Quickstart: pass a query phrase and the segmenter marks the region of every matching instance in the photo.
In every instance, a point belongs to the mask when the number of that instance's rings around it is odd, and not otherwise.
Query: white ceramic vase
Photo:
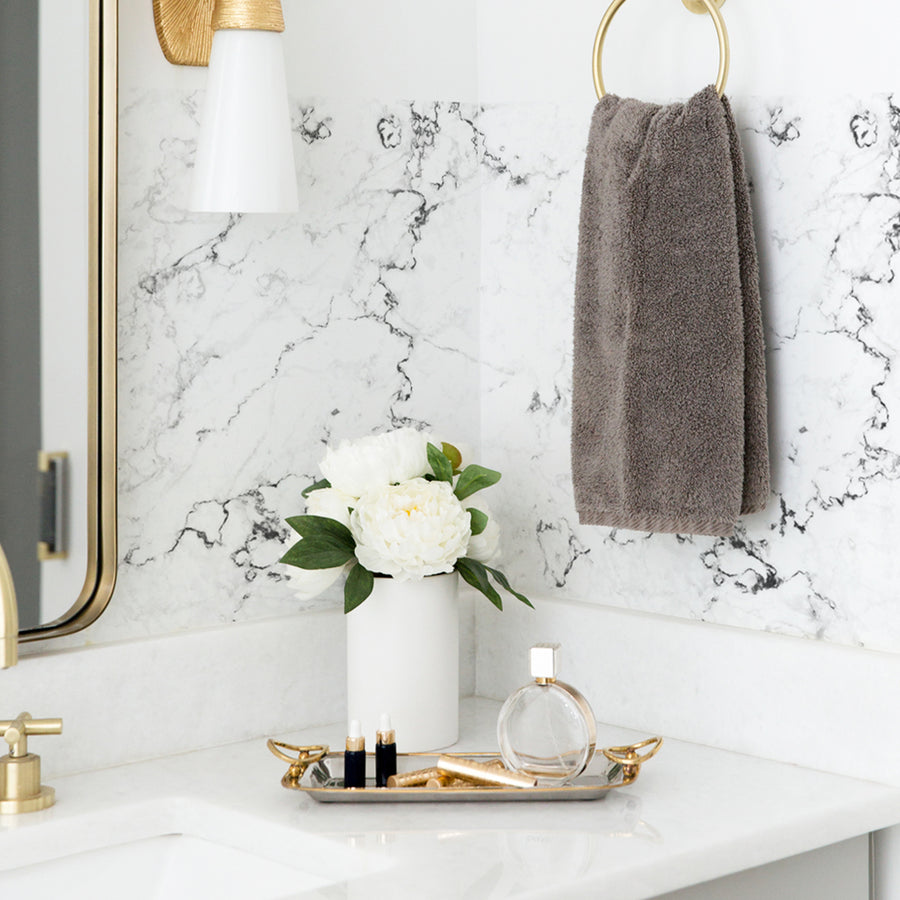
[[[368,750],[372,750],[381,714],[388,713],[395,728],[398,752],[428,751],[452,745],[458,738],[459,674],[458,650],[459,641],[458,575],[454,572],[408,582],[376,577],[372,594],[358,607],[346,615],[348,719],[360,719]]]

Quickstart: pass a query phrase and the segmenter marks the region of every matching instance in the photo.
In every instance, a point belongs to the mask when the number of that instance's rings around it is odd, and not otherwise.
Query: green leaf
[[[468,508],[467,511],[470,515],[471,519],[471,533],[474,537],[484,532],[489,520],[488,515],[481,510],[476,508]]]
[[[462,557],[456,561],[454,568],[466,582],[486,596],[498,609],[502,610],[502,600],[499,594],[489,581],[485,567],[482,563],[466,557]]]
[[[354,557],[354,552],[352,548],[338,547],[331,543],[325,543],[314,538],[306,538],[293,545],[281,559],[280,562],[304,569],[324,569],[342,566]]]
[[[458,448],[447,442],[442,442],[442,451],[451,463],[453,470],[455,471],[459,469],[462,462],[462,455]]]
[[[534,607],[530,600],[524,595],[514,590],[510,585],[509,581],[503,573],[490,567],[484,566],[487,570],[500,585],[507,591],[529,607],[533,609]]]
[[[344,613],[348,613],[363,603],[372,592],[374,583],[374,575],[358,563],[350,570],[344,588]]]
[[[317,481],[301,492],[301,496],[305,499],[314,491],[326,488],[330,488],[331,486],[330,482],[326,479],[322,479]]]
[[[453,475],[453,466],[451,462],[444,453],[433,444],[429,442],[427,445],[427,458],[437,480],[452,483]]]
[[[336,547],[347,547],[352,551],[355,547],[355,542],[349,529],[342,523],[327,517],[308,515],[291,517],[285,520],[302,537],[306,539],[313,539],[323,542],[330,542]]]
[[[462,500],[478,491],[497,483],[502,475],[498,472],[472,463],[464,469],[459,478],[454,492],[459,500]]]

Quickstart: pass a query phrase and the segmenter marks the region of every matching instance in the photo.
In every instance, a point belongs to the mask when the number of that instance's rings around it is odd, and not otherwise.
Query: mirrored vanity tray
[[[269,739],[268,746],[272,753],[290,765],[282,780],[284,788],[301,791],[320,802],[432,802],[596,800],[609,790],[631,784],[637,779],[642,764],[659,750],[663,738],[655,737],[624,747],[614,747],[598,750],[585,772],[568,784],[517,788],[471,784],[436,788],[420,787],[375,787],[375,758],[373,752],[366,755],[366,788],[344,789],[343,751],[330,752],[328,747],[320,745],[300,747]],[[449,756],[486,763],[499,762],[498,753],[469,752],[465,753],[414,753],[397,755],[397,770],[399,774],[437,766],[440,756]]]

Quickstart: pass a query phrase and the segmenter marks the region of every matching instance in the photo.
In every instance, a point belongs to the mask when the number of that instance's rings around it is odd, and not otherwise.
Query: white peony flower
[[[390,575],[402,581],[420,579],[424,576],[452,571],[455,561],[465,554],[470,538],[470,516],[456,497],[449,483],[416,478],[399,484],[386,486],[361,497],[350,518],[350,528],[357,545],[355,553],[360,563],[370,571]]]
[[[291,568],[290,577],[291,585],[300,601],[304,601],[314,598],[326,590],[348,570],[350,562],[342,566],[325,569],[308,570],[296,567]]]
[[[385,486],[418,477],[430,472],[426,447],[431,435],[406,427],[382,434],[369,436],[353,441],[342,441],[337,448],[328,448],[319,469],[334,488],[356,498]]]
[[[324,488],[308,493],[306,514],[333,519],[349,527],[350,513],[350,508],[356,504],[356,498],[334,488]]]
[[[466,553],[467,557],[483,563],[490,563],[498,558],[500,550],[500,529],[488,505],[477,494],[466,498],[461,504],[467,509],[474,507],[485,513],[488,517],[488,522],[484,531],[480,534],[471,536]]]

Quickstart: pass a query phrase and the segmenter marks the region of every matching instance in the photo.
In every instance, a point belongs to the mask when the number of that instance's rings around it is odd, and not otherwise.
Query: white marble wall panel
[[[743,519],[733,539],[647,534],[579,526],[571,493],[569,455],[572,305],[581,175],[590,108],[549,104],[508,104],[485,108],[478,121],[485,145],[482,273],[482,419],[485,457],[501,458],[506,478],[495,490],[496,510],[517,534],[506,546],[509,572],[526,587],[574,599],[900,652],[900,555],[895,550],[900,483],[896,363],[900,317],[894,280],[900,247],[900,110],[887,95],[797,103],[749,98],[737,108],[752,183],[761,263],[768,355],[773,494],[766,512]]]
[[[142,89],[124,97],[120,116],[119,421],[120,571],[115,600],[90,634],[91,641],[166,632],[287,613],[302,608],[290,591],[289,570],[276,562],[291,541],[284,517],[302,511],[300,490],[316,478],[325,442],[402,424],[427,424],[449,439],[479,445],[478,324],[479,183],[469,115],[453,104],[294,103],[293,116],[302,210],[290,217],[187,214],[183,209],[197,129],[198,94]],[[332,603],[338,588],[311,606]]]
[[[182,210],[196,132],[197,94],[146,90],[127,97],[121,115],[120,406],[121,571],[116,601],[94,630],[94,639],[163,632],[272,615],[299,608],[278,558],[288,537],[282,518],[298,510],[300,489],[314,477],[324,442],[406,422],[423,423],[482,450],[481,459],[505,472],[490,498],[504,525],[507,569],[519,584],[538,593],[887,650],[900,650],[900,617],[895,610],[900,569],[892,528],[900,487],[895,420],[898,308],[892,283],[900,247],[900,113],[889,96],[834,98],[825,104],[746,98],[737,107],[753,186],[767,330],[773,494],[768,511],[745,519],[730,540],[637,533],[579,526],[571,494],[569,455],[572,301],[583,154],[590,109],[583,104],[511,103],[480,107],[451,103],[297,102],[293,117],[303,203],[292,217],[191,215]]]

